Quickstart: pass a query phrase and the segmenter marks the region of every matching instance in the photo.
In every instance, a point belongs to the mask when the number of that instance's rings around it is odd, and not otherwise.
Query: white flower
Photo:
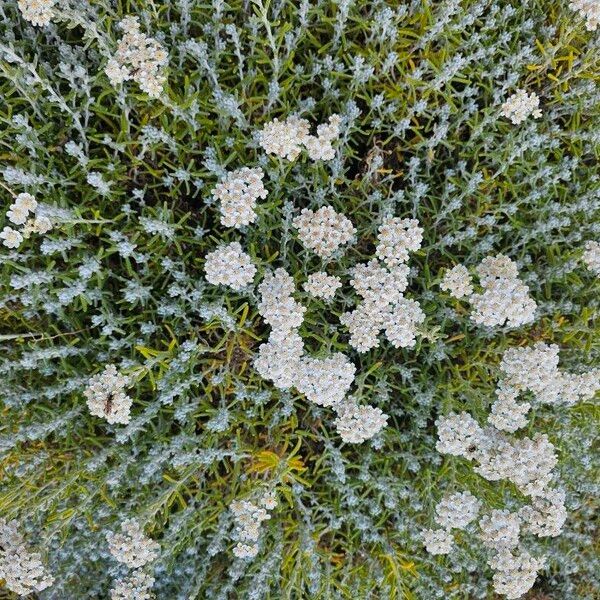
[[[425,315],[417,301],[401,297],[394,305],[392,309],[388,312],[384,330],[387,338],[394,347],[410,348],[414,346],[416,342],[417,326],[424,322]]]
[[[454,298],[459,299],[470,296],[473,292],[472,279],[466,267],[460,264],[458,264],[452,268],[446,271],[442,281],[440,284],[440,290],[449,292]]]
[[[431,554],[438,555],[449,554],[452,550],[454,543],[454,537],[450,532],[444,529],[425,529],[422,533],[423,542],[427,551]]]
[[[494,588],[497,593],[504,595],[510,600],[517,599],[527,592],[534,584],[537,576],[537,572],[545,566],[545,560],[533,558],[528,552],[521,550],[519,554],[514,554],[509,550],[501,550],[487,562],[496,572],[493,577]]]
[[[335,156],[335,150],[331,142],[339,137],[340,130],[341,118],[337,115],[331,115],[328,124],[322,124],[317,127],[317,136],[308,135],[303,142],[307,150],[309,157],[313,160],[332,160]]]
[[[285,121],[281,122],[276,118],[272,121],[265,124],[262,130],[259,134],[259,142],[261,146],[267,154],[273,154],[291,161],[295,160],[298,156],[309,134],[310,126],[308,122],[304,119],[293,116],[289,116]]]
[[[220,201],[221,224],[226,227],[234,227],[238,228],[255,222],[257,216],[255,210],[257,198],[267,198],[267,191],[263,185],[264,172],[259,168],[249,168],[245,167],[229,173],[218,183],[212,193],[214,197]]]
[[[490,548],[498,550],[515,548],[519,542],[520,529],[521,521],[518,513],[512,513],[507,510],[492,510],[490,514],[484,516],[480,519],[479,524],[481,531],[480,537],[485,545]]]
[[[473,309],[471,318],[475,323],[490,326],[502,325],[506,323],[513,328],[534,321],[537,304],[529,295],[529,288],[517,278],[518,273],[516,264],[506,256],[500,254],[496,256],[485,258],[477,268],[481,284],[484,290],[481,294],[471,294],[470,299]]]
[[[544,491],[543,495],[534,497],[531,504],[520,509],[519,515],[525,525],[526,530],[540,537],[555,537],[560,534],[567,517],[565,505],[565,494],[564,490],[558,489],[549,489]]]
[[[258,544],[245,544],[239,541],[233,549],[233,553],[236,557],[241,558],[254,558],[258,553]]]
[[[415,252],[420,248],[423,237],[423,230],[416,219],[402,219],[395,217],[391,217],[384,220],[383,224],[379,227],[378,242],[376,249],[376,254],[378,258],[384,262],[390,267],[394,267],[407,261],[409,257],[409,252]]]
[[[28,211],[19,207],[12,204],[6,214],[10,222],[16,225],[23,225],[27,221],[28,215]]]
[[[485,430],[481,437],[481,441],[475,452],[475,457],[479,464],[473,470],[491,481],[506,479],[515,484],[521,493],[528,496],[538,496],[543,495],[553,476],[553,470],[557,463],[557,459],[553,446],[545,434],[537,434],[532,438],[512,439],[491,428]]]
[[[22,210],[33,213],[37,210],[38,204],[34,196],[28,193],[19,193],[15,199],[14,206]]]
[[[600,370],[594,370],[581,374],[572,374],[564,372],[558,369],[559,357],[559,349],[557,345],[538,342],[532,346],[520,348],[510,348],[504,353],[500,367],[503,378],[501,384],[504,390],[512,388],[517,392],[527,391],[532,392],[537,402],[541,403],[570,405],[580,401],[591,399],[600,388]]]
[[[21,596],[28,596],[35,592],[40,592],[53,584],[54,579],[46,570],[42,563],[40,554],[30,552],[25,544],[25,540],[18,530],[16,521],[7,522],[4,518],[0,518],[0,580],[4,580],[4,586],[9,590]]]
[[[234,518],[235,525],[233,535],[235,540],[239,540],[232,553],[239,558],[252,558],[256,556],[258,552],[258,545],[255,543],[259,540],[261,526],[262,522],[271,518],[268,510],[275,507],[277,504],[272,494],[262,499],[263,508],[258,506],[252,502],[248,501],[233,501],[230,505],[230,510]]]
[[[292,298],[292,294],[295,290],[294,280],[284,269],[278,268],[272,273],[267,273],[258,287],[260,298],[258,310],[265,322],[271,326],[275,337],[283,337],[292,330],[298,328],[302,324],[306,308]]]
[[[34,219],[33,224],[33,231],[40,234],[45,234],[53,228],[53,224],[49,218],[44,216],[39,216]]]
[[[469,492],[458,492],[444,497],[438,504],[435,510],[436,514],[435,519],[436,523],[446,529],[463,529],[469,525],[477,516],[481,506],[481,502],[473,495]]]
[[[539,99],[535,92],[528,94],[524,89],[519,89],[515,94],[511,95],[507,101],[501,106],[501,112],[503,116],[510,119],[513,124],[519,124],[525,120],[530,114],[534,118],[540,118],[542,113],[539,107]]]
[[[343,400],[354,379],[356,367],[343,353],[335,353],[331,356],[323,359],[306,357],[300,362],[294,386],[311,401],[323,406],[334,406]]]
[[[365,352],[379,345],[378,337],[382,329],[383,318],[381,313],[373,311],[374,305],[362,303],[354,311],[343,313],[340,317],[340,323],[348,328],[350,335],[349,344],[359,352]]]
[[[590,31],[595,31],[600,24],[600,3],[596,0],[571,0],[569,5],[572,10],[577,11],[582,18],[586,19],[586,28]]]
[[[336,428],[343,441],[347,443],[361,443],[375,436],[387,423],[388,415],[384,414],[379,408],[368,405],[358,405],[352,400],[337,403],[334,407],[338,415],[335,421]]]
[[[122,522],[120,527],[121,533],[108,532],[106,537],[111,555],[118,561],[133,569],[141,567],[153,561],[157,558],[160,547],[158,543],[145,535],[139,523],[134,519],[127,519]]]
[[[589,269],[597,275],[600,276],[600,243],[596,241],[590,241],[592,240],[586,242],[585,246],[585,250],[582,256],[582,259]]]
[[[134,571],[129,575],[122,579],[117,579],[113,588],[110,593],[111,600],[151,600],[153,597],[151,590],[155,581],[154,577],[140,569]]]
[[[105,72],[113,86],[120,84],[129,79],[136,81],[142,90],[152,97],[157,98],[162,93],[166,78],[162,70],[167,61],[167,53],[159,42],[141,32],[138,18],[130,16],[123,19],[120,24],[120,28],[125,32],[120,41],[115,55],[109,60],[105,68]]]
[[[219,284],[228,286],[235,290],[241,290],[252,282],[257,270],[250,256],[243,251],[241,245],[237,242],[233,242],[228,244],[219,246],[217,249],[207,254],[205,258],[205,277],[208,282],[215,285]]]
[[[44,26],[49,24],[54,14],[53,8],[57,0],[18,0],[18,6],[23,16],[23,18],[37,26]]]
[[[387,269],[376,260],[372,260],[367,263],[359,264],[352,269],[352,277],[350,283],[357,293],[367,301],[373,307],[373,311],[378,310],[398,302],[401,298],[408,285],[409,266],[403,264]]]
[[[332,160],[336,154],[331,142],[339,137],[341,118],[337,115],[331,115],[327,124],[322,124],[317,127],[317,137],[309,134],[310,126],[307,120],[292,115],[282,122],[276,118],[272,121],[265,124],[258,136],[259,143],[267,154],[273,154],[291,161],[296,160],[304,146],[312,160]]]
[[[105,367],[104,371],[91,377],[84,392],[89,410],[92,415],[104,418],[110,423],[128,424],[130,420],[130,410],[133,400],[123,392],[129,382],[127,378],[118,373],[115,365],[110,364]]]
[[[303,244],[322,258],[326,258],[330,256],[341,246],[351,241],[355,234],[356,230],[349,219],[337,212],[332,207],[326,206],[315,211],[305,208],[300,212],[302,213],[293,220],[293,225],[298,231],[298,236]]]
[[[0,234],[0,236],[3,240],[3,245],[9,248],[18,248],[23,241],[23,237],[20,232],[9,227],[5,226]]]
[[[527,425],[527,414],[532,406],[528,403],[517,403],[515,399],[518,393],[511,388],[499,387],[496,391],[498,398],[492,406],[491,413],[488,417],[488,422],[498,429],[509,432],[513,432]]]
[[[303,286],[305,291],[315,297],[321,298],[325,300],[331,300],[334,296],[336,292],[342,285],[341,279],[339,277],[330,275],[324,272],[318,272],[309,275],[307,282]]]
[[[472,459],[475,451],[481,442],[483,431],[477,422],[466,411],[459,414],[454,413],[438,418],[435,422],[439,439],[435,446],[438,452]]]
[[[304,351],[303,341],[296,331],[290,330],[285,336],[270,336],[269,341],[259,346],[257,355],[254,361],[254,367],[262,378],[272,381],[275,386],[280,389],[289,389],[295,385],[301,365],[300,361]]]

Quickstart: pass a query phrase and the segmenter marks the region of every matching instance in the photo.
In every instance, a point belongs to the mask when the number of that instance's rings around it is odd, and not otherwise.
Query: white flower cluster
[[[490,326],[494,326],[507,324],[513,328],[534,321],[537,306],[535,302],[529,295],[529,288],[518,279],[518,271],[516,263],[506,256],[499,254],[498,255],[485,257],[476,269],[479,276],[479,281],[483,289],[482,293],[473,293],[472,283],[466,268],[459,264],[446,273],[441,285],[442,290],[448,291],[456,298],[466,297],[473,307],[471,318],[475,323]]]
[[[567,517],[567,512],[565,506],[565,492],[561,489],[549,489],[544,491],[543,495],[532,498],[532,503],[521,508],[519,514],[526,530],[539,537],[555,537],[559,535],[563,527]]]
[[[21,193],[16,196],[14,203],[10,205],[6,215],[10,222],[18,226],[22,226],[21,230],[5,226],[0,235],[3,241],[3,245],[9,248],[18,248],[24,239],[28,239],[32,233],[44,234],[52,229],[52,223],[48,217],[41,215],[36,215],[38,208],[38,204],[33,195],[26,193]]]
[[[343,284],[338,276],[329,275],[325,272],[318,272],[310,275],[303,287],[306,292],[315,297],[326,300],[330,300],[334,297],[336,292]]]
[[[537,343],[531,347],[509,349],[504,353],[500,368],[502,374],[497,390],[498,398],[488,419],[495,427],[482,428],[468,413],[453,413],[437,419],[438,440],[436,447],[439,452],[463,457],[476,463],[474,471],[490,481],[505,480],[512,482],[523,495],[530,497],[530,502],[514,513],[504,509],[493,509],[479,520],[481,540],[495,553],[489,563],[495,571],[494,586],[497,592],[515,599],[531,588],[543,563],[541,559],[533,558],[519,547],[521,533],[528,533],[541,537],[553,537],[559,535],[567,517],[564,490],[550,487],[557,461],[554,447],[545,435],[539,433],[532,437],[512,438],[498,429],[512,431],[525,424],[529,404],[516,404],[515,399],[522,391],[529,391],[537,401],[554,403],[564,398],[564,385],[574,377],[558,371],[558,346]],[[451,552],[453,540],[448,531],[450,527],[471,521],[479,507],[478,501],[471,497],[453,525],[453,516],[463,504],[457,494],[442,501],[436,510],[436,522],[447,530],[425,530],[423,537],[427,550],[434,555]],[[577,387],[577,395],[570,390],[566,398],[590,398],[600,386],[599,372],[580,376],[585,382]],[[507,263],[505,273],[510,276],[512,267]],[[489,275],[484,269],[480,276],[484,279]]]
[[[586,19],[586,28],[590,31],[595,31],[600,24],[600,2],[597,0],[571,0],[570,5],[569,5],[572,10],[577,11],[582,18]]]
[[[583,261],[592,272],[599,276],[600,276],[600,242],[590,240],[586,242],[585,247],[585,251],[583,252],[582,259]],[[600,7],[600,3],[598,6]]]
[[[435,423],[437,427],[438,439],[436,446],[437,451],[443,454],[449,454],[455,456],[463,456],[471,460],[481,440],[482,434],[482,430],[477,422],[472,416],[465,412],[458,413],[452,413],[446,416],[438,418]]]
[[[248,501],[233,501],[230,505],[230,509],[234,517],[235,524],[234,533],[234,537],[238,542],[233,550],[234,555],[239,558],[252,558],[256,556],[258,552],[258,541],[262,522],[271,518],[269,511],[277,506],[277,502],[273,494],[268,494],[259,501],[260,506]]]
[[[289,389],[294,387],[310,401],[322,406],[331,407],[337,412],[335,424],[344,442],[360,443],[374,436],[385,424],[387,417],[379,409],[366,405],[361,407],[353,400],[344,400],[354,380],[356,369],[348,357],[339,352],[325,358],[316,358],[305,355],[303,342],[297,330],[302,323],[306,309],[291,296],[295,290],[293,278],[281,268],[272,273],[267,274],[259,286],[260,299],[258,309],[265,322],[272,327],[268,341],[260,346],[253,365],[261,377],[272,381],[275,386],[281,389]]]
[[[507,599],[512,600],[520,597],[531,589],[537,577],[537,572],[545,566],[545,560],[542,558],[534,558],[526,550],[521,550],[516,554],[509,550],[502,550],[494,555],[487,563],[495,570],[493,578],[494,587],[497,593],[505,595]]]
[[[36,26],[45,26],[49,24],[54,15],[53,8],[57,0],[18,0],[18,6],[24,19]]]
[[[331,115],[327,124],[320,124],[317,128],[317,136],[310,135],[310,123],[305,119],[294,116],[289,117],[284,121],[280,121],[276,118],[272,121],[265,124],[259,135],[259,143],[267,154],[273,154],[291,161],[295,160],[300,155],[303,146],[307,150],[309,157],[313,160],[330,160],[334,158],[335,152],[332,142],[339,138],[341,119],[338,115]]]
[[[129,385],[129,379],[118,373],[116,365],[110,364],[105,367],[104,371],[91,377],[84,392],[89,410],[91,414],[105,419],[110,423],[128,424],[130,420],[130,410],[133,400],[123,391]]]
[[[517,430],[526,426],[527,422],[527,415],[532,405],[527,402],[518,403],[516,400],[518,394],[514,389],[507,386],[499,385],[496,391],[497,399],[492,406],[490,414],[487,421],[497,429],[513,433]]]
[[[442,281],[440,284],[440,288],[448,293],[455,298],[459,299],[470,296],[473,292],[472,279],[467,268],[464,265],[458,264],[451,269],[448,269],[445,273]]]
[[[298,329],[303,321],[306,308],[294,299],[292,295],[295,290],[294,280],[284,269],[279,268],[273,273],[267,273],[258,288],[260,299],[258,306],[259,312],[267,324],[271,326],[272,330],[270,338],[283,339],[291,332]]]
[[[427,551],[428,552],[433,555],[438,555],[449,554],[452,550],[454,543],[454,537],[450,531],[443,529],[425,529],[422,533],[423,542]]]
[[[257,269],[253,263],[251,257],[243,251],[239,242],[230,242],[232,243],[222,245],[206,255],[204,268],[206,280],[213,285],[223,285],[228,286],[237,291],[242,289],[253,281]]]
[[[226,227],[233,227],[238,228],[255,222],[257,215],[255,211],[257,200],[266,198],[268,193],[263,184],[264,173],[261,168],[252,168],[244,167],[227,174],[216,186],[211,194],[220,201],[221,224]]]
[[[338,213],[330,206],[324,206],[315,211],[305,208],[300,212],[302,213],[293,219],[293,225],[298,231],[298,236],[304,246],[310,249],[322,258],[328,258],[341,246],[350,242],[357,232],[350,220],[342,214]]]
[[[106,537],[111,555],[119,562],[134,570],[126,577],[115,581],[115,585],[111,591],[111,600],[147,600],[152,597],[151,590],[155,580],[144,568],[156,560],[161,545],[145,535],[139,523],[133,519],[126,519],[121,524],[121,533],[109,532]]]
[[[336,428],[343,441],[347,443],[361,443],[373,437],[381,431],[387,423],[388,415],[384,414],[378,407],[373,407],[369,405],[359,405],[353,400],[347,400],[338,404],[335,408],[338,416],[335,421]]]
[[[137,82],[141,89],[151,97],[156,98],[162,93],[166,78],[162,70],[167,61],[167,53],[159,42],[141,32],[138,17],[128,16],[121,21],[119,25],[124,34],[119,43],[116,53],[108,62],[105,68],[105,72],[113,87],[132,79]]]
[[[482,503],[469,492],[460,492],[444,496],[436,507],[434,520],[443,529],[425,529],[422,534],[424,544],[428,552],[435,555],[451,553],[454,543],[454,538],[450,529],[464,529],[477,517]]]
[[[295,386],[298,391],[306,396],[308,400],[322,406],[334,407],[344,400],[346,394],[354,380],[356,369],[355,365],[344,354],[337,352],[326,358],[317,358],[305,357],[300,361]]]
[[[531,115],[534,119],[541,117],[542,113],[539,108],[539,97],[533,92],[529,95],[524,89],[519,89],[516,93],[511,95],[506,102],[502,105],[501,110],[503,116],[510,119],[513,124],[519,124],[525,120]]]
[[[139,523],[134,519],[127,519],[122,522],[120,527],[121,533],[110,532],[106,534],[106,539],[108,543],[111,555],[119,562],[124,564],[131,569],[136,569],[154,561],[157,558],[160,547],[158,543],[145,535]]]
[[[15,521],[8,522],[0,517],[0,579],[9,590],[21,596],[27,596],[35,592],[39,592],[51,586],[55,580],[49,575],[41,561],[40,553],[33,553],[29,551]]]
[[[121,579],[117,579],[114,586],[111,590],[111,600],[151,600],[153,597],[151,590],[155,582],[155,578],[151,575],[143,570],[137,569],[127,576]]]
[[[356,266],[352,272],[351,284],[357,293],[363,300],[354,310],[341,315],[340,322],[347,327],[350,333],[350,344],[360,352],[365,352],[378,346],[380,333],[384,331],[386,337],[394,347],[410,348],[414,346],[416,341],[417,327],[425,321],[425,316],[418,302],[405,298],[403,294],[408,285],[409,267],[405,264],[411,251],[416,251],[421,245],[423,231],[416,220],[388,218],[379,229],[377,256],[387,264],[383,265],[375,259]]]
[[[489,514],[485,515],[480,519],[479,524],[481,531],[480,537],[485,545],[490,548],[495,550],[514,549],[519,544],[519,540],[521,521],[519,514],[503,509],[494,509]]]
[[[581,374],[571,374],[559,369],[559,348],[556,344],[548,345],[541,341],[529,347],[508,349],[503,355],[500,366],[501,376],[497,393],[499,399],[494,403],[489,421],[499,429],[512,432],[525,425],[524,418],[531,405],[527,403],[518,404],[515,400],[522,392],[530,392],[537,403],[571,405],[580,401],[590,400],[600,388],[600,368]]]
[[[479,512],[482,503],[470,492],[458,492],[443,497],[441,501],[437,504],[435,511],[435,519],[436,523],[445,529],[465,529],[471,522],[475,520]]]
[[[378,243],[376,247],[376,256],[390,268],[395,267],[408,261],[409,253],[417,251],[421,246],[424,230],[420,227],[417,219],[403,219],[396,217],[391,217],[386,219],[379,228],[378,238]]]

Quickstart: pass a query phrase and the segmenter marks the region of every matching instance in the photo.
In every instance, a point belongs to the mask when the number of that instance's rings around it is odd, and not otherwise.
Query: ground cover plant
[[[592,0],[290,1],[282,0],[8,0],[0,4],[0,235],[2,419],[0,423],[0,597],[54,599],[425,599],[519,598],[591,600],[599,595],[596,529],[599,362],[598,303],[600,268],[600,6]]]

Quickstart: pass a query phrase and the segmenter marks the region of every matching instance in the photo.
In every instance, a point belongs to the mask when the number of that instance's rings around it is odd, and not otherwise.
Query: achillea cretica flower
[[[482,502],[469,492],[460,492],[444,496],[441,501],[437,504],[435,511],[435,522],[445,529],[465,529],[478,515]]]
[[[7,589],[21,596],[28,596],[35,592],[40,592],[53,584],[54,579],[46,570],[42,563],[40,554],[30,552],[26,545],[23,537],[18,530],[16,521],[8,522],[0,517],[0,580],[4,580],[4,584]]]
[[[151,600],[153,597],[151,590],[154,584],[155,580],[153,576],[141,569],[137,569],[127,576],[121,579],[117,579],[113,588],[110,593],[111,600]]]
[[[10,227],[5,226],[0,234],[0,238],[2,238],[4,246],[11,249],[18,248],[23,241],[23,235],[18,231]]]
[[[444,529],[427,529],[422,532],[423,542],[427,551],[428,552],[433,555],[440,555],[449,554],[452,550],[454,543],[454,537],[450,532]]]
[[[237,242],[233,242],[221,246],[206,255],[204,268],[206,280],[213,285],[224,285],[230,287],[235,290],[241,290],[252,282],[256,273],[256,267],[252,262],[251,257],[243,251],[241,245]]]
[[[423,237],[423,230],[416,219],[403,219],[396,217],[392,217],[385,220],[379,228],[378,243],[376,249],[376,256],[381,260],[389,267],[394,267],[407,261],[409,257],[409,253],[417,251],[420,248]]]
[[[330,275],[324,272],[318,272],[310,275],[303,287],[306,292],[315,297],[330,301],[334,296],[336,292],[342,285],[340,278],[336,276]]]
[[[342,214],[338,213],[330,206],[326,206],[314,211],[305,207],[293,221],[293,225],[298,231],[298,236],[304,246],[312,250],[322,258],[328,258],[341,246],[350,242],[357,232],[350,220]]]
[[[115,86],[131,79],[137,82],[141,89],[151,97],[156,98],[162,93],[166,78],[162,68],[167,64],[167,53],[160,43],[140,31],[139,17],[128,16],[121,21],[119,26],[125,33],[119,42],[116,54],[108,61],[105,71],[112,85]]]
[[[127,424],[130,420],[130,409],[133,401],[124,391],[129,383],[129,379],[119,374],[115,365],[110,364],[105,367],[104,371],[91,377],[87,387],[84,392],[90,414],[106,419],[111,424]]]
[[[212,193],[214,197],[220,201],[221,224],[226,227],[233,227],[238,228],[255,222],[257,215],[255,211],[257,200],[266,198],[268,193],[263,184],[264,172],[259,168],[249,168],[245,167],[227,174],[221,182],[217,184]]]
[[[595,31],[600,24],[600,3],[596,0],[571,0],[570,5],[569,5],[572,10],[577,11],[582,18],[586,19],[586,28],[590,31]]]
[[[258,136],[260,144],[267,154],[272,154],[291,161],[295,160],[301,153],[303,146],[307,150],[309,157],[313,160],[330,160],[334,158],[335,154],[332,142],[339,137],[340,131],[341,118],[337,115],[331,115],[327,124],[320,124],[317,128],[317,136],[310,135],[310,125],[307,120],[296,116],[290,116],[284,122],[276,118],[272,121],[265,124]]]
[[[449,293],[455,298],[459,299],[470,296],[473,292],[472,279],[466,267],[460,264],[458,264],[451,269],[446,270],[442,281],[440,284],[440,289]]]
[[[502,115],[511,120],[513,124],[520,124],[530,116],[537,118],[541,117],[542,113],[539,108],[539,99],[535,92],[528,94],[524,89],[519,89],[515,94],[511,95],[501,108]]]
[[[592,272],[599,276],[600,276],[600,242],[590,240],[586,242],[585,246],[585,250],[582,256],[583,261]]]
[[[132,569],[136,569],[145,565],[153,561],[157,558],[160,547],[158,543],[145,535],[138,521],[134,519],[127,519],[122,522],[120,527],[121,533],[108,532],[106,537],[111,555],[118,561],[123,564]]]
[[[334,407],[338,415],[335,421],[336,428],[341,437],[344,442],[356,444],[361,443],[373,437],[383,429],[387,423],[388,415],[384,414],[379,408],[368,405],[359,405],[352,399],[339,403]]]
[[[36,26],[45,26],[50,23],[54,15],[53,7],[56,4],[56,0],[18,0],[18,6],[24,19]]]

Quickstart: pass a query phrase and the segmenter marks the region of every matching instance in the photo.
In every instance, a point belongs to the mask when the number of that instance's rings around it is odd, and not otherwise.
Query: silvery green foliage
[[[511,512],[520,510],[522,497],[510,482],[487,482],[463,458],[438,454],[434,421],[441,415],[466,412],[483,424],[495,400],[497,371],[505,351],[539,341],[561,347],[561,369],[579,382],[599,361],[593,318],[598,309],[597,242],[599,237],[600,179],[597,174],[600,37],[586,28],[588,3],[480,0],[425,2],[232,1],[40,2],[45,14],[31,15],[32,1],[0,2],[0,190],[3,218],[20,193],[35,196],[35,216],[49,220],[53,229],[1,250],[0,336],[3,416],[0,436],[2,517],[13,520],[55,582],[40,593],[41,599],[110,598],[110,590],[151,589],[157,598],[386,598],[489,598],[493,574],[486,546],[473,534],[446,556],[429,556],[422,547],[421,532],[432,525],[441,498],[466,489]],[[568,517],[558,537],[538,537],[537,530],[552,534],[563,520],[561,491],[521,513],[530,556],[547,558],[534,589],[556,598],[593,599],[600,567],[592,550],[594,498],[598,498],[591,400],[579,393],[577,403],[538,404],[522,436],[545,433],[555,448]],[[295,302],[306,309],[294,327],[308,356],[320,361],[341,352],[356,369],[352,393],[387,416],[386,428],[361,444],[342,444],[331,410],[259,377],[254,363],[270,332],[259,315],[259,285],[266,273],[281,268],[292,276]],[[424,317],[408,348],[397,348],[381,335],[378,348],[356,353],[339,318],[362,302],[349,283],[355,268],[376,258],[378,231],[395,218],[418,221],[423,238],[401,275]],[[472,274],[486,256],[508,255],[537,307],[534,321],[515,328],[476,326],[462,304],[439,290],[445,271],[460,263]],[[118,24],[130,15],[155,51],[156,85],[143,85],[142,73],[120,73],[135,79],[113,86],[105,71],[124,34]],[[329,207],[352,222],[353,238],[324,258],[302,245],[294,225],[302,210]],[[88,382],[108,365],[129,376],[130,422],[112,423],[88,413],[84,393]],[[261,526],[258,551],[254,559],[236,559],[231,502],[250,500],[266,485],[277,490],[279,502]],[[223,203],[211,193],[228,174],[244,167],[263,170],[256,217],[221,222]],[[206,282],[204,257],[220,245],[238,242],[257,269],[253,284],[240,291]],[[130,571],[113,558],[105,536],[132,518],[161,546],[143,572]],[[268,123],[306,120],[310,138],[285,146],[294,162],[263,151],[260,133]],[[540,116],[516,124],[502,115],[502,105],[521,88],[539,99]],[[322,271],[343,283],[325,303],[305,290],[309,276]],[[516,562],[503,554],[500,574]],[[22,227],[5,218],[0,227]]]

